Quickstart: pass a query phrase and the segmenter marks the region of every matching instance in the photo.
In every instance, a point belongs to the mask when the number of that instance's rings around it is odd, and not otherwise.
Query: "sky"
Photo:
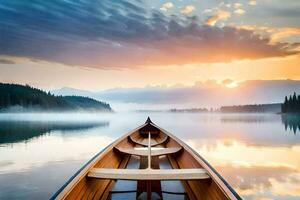
[[[205,82],[213,80],[230,88],[238,86],[240,82],[250,80],[283,80],[287,79],[300,80],[300,57],[299,53],[300,33],[300,0],[229,0],[225,1],[209,0],[175,0],[171,1],[117,0],[53,0],[49,1],[39,0],[18,1],[1,0],[0,5],[0,82],[28,84],[48,90],[64,87],[69,87],[94,91],[120,87],[125,88],[155,86],[167,87],[180,85],[191,86],[199,82]]]

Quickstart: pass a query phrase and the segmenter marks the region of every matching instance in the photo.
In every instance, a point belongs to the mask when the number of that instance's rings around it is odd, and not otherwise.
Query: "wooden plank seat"
[[[206,170],[202,168],[180,169],[153,169],[149,168],[145,169],[119,169],[99,168],[95,168],[91,169],[87,176],[90,178],[106,179],[121,180],[193,180],[210,179],[210,177],[206,171]]]
[[[143,156],[147,156],[149,155],[149,151],[148,149],[142,150],[144,149],[137,149],[129,148],[115,147],[116,150],[122,153],[128,154],[130,155]],[[182,147],[172,147],[170,148],[164,148],[156,150],[155,149],[151,149],[151,156],[159,156],[173,154],[180,152],[182,149]]]
[[[141,142],[130,136],[128,136],[129,141],[130,141],[136,144],[140,144],[139,145],[147,147],[148,145],[148,141]],[[157,142],[151,141],[151,147],[157,146],[158,145],[166,143],[169,138],[169,136],[165,136],[161,141]]]

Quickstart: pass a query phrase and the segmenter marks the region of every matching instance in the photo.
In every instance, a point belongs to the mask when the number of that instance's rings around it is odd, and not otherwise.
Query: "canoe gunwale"
[[[108,151],[114,147],[114,146],[133,133],[137,131],[147,125],[148,124],[144,124],[130,131],[124,135],[119,138],[115,140],[95,155],[89,160],[73,175],[69,178],[67,182],[60,187],[49,199],[50,200],[62,199],[70,193],[70,192],[76,185],[81,179],[81,177],[85,176],[89,173],[89,169],[91,169],[94,165],[98,161],[104,156],[106,151]]]
[[[199,160],[203,168],[207,170],[210,175],[210,176],[224,193],[227,195],[232,194],[228,197],[231,199],[233,199],[242,200],[242,199],[239,195],[223,177],[210,165],[208,161],[207,161],[192,148],[184,142],[175,136],[173,134],[151,122],[151,126],[152,125],[157,128],[158,128],[167,135],[181,145],[182,145],[183,149],[187,150],[191,155],[195,155],[196,156],[192,156],[199,162]],[[225,185],[223,185],[219,184],[221,183]]]
[[[206,169],[211,179],[217,184],[220,189],[229,199],[236,200],[243,200],[230,185],[211,165],[200,155],[192,148],[184,142],[175,136],[171,133],[151,122],[150,123],[146,123],[138,127],[122,136],[111,143],[98,153],[94,156],[82,167],[72,176],[71,176],[67,182],[56,191],[50,199],[51,200],[60,199],[64,199],[72,190],[77,184],[83,178],[88,175],[89,171],[93,168],[95,164],[101,160],[106,154],[106,152],[113,150],[115,146],[125,139],[129,137],[129,136],[145,126],[150,124],[156,128],[160,129],[160,131],[167,135],[169,139],[172,139],[180,145],[182,146],[182,150],[186,150],[190,154],[191,154],[194,159],[201,164],[204,169]]]

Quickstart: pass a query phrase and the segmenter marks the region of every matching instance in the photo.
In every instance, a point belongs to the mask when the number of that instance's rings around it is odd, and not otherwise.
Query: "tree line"
[[[241,112],[247,113],[251,112],[255,113],[264,112],[280,112],[280,104],[253,104],[251,105],[242,105],[226,106],[222,106],[219,110],[221,111],[219,112],[230,113]]]
[[[294,94],[289,96],[290,97],[285,96],[285,98],[284,102],[281,107],[282,114],[283,113],[300,113],[300,95],[297,95],[294,91]]]
[[[71,104],[63,100],[62,99],[51,94],[36,88],[34,88],[28,85],[8,84],[0,83],[0,108],[6,108],[14,106],[20,106],[26,108],[38,107],[42,109],[46,109],[55,108],[60,109],[58,108],[71,109],[74,107]]]
[[[26,85],[10,84],[0,83],[0,110],[5,110],[5,109],[17,106],[24,108],[43,110],[66,110],[83,109],[81,110],[87,109],[104,110],[111,111],[110,105],[106,103],[89,98],[85,97],[71,96],[66,97],[60,96],[56,96],[48,92],[43,91],[39,89]]]

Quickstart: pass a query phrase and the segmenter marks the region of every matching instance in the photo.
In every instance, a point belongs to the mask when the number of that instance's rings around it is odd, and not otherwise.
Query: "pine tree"
[[[296,112],[297,104],[297,97],[295,91],[292,98],[291,110],[292,108],[291,112]]]
[[[297,102],[297,106],[296,110],[299,114],[300,112],[300,95],[298,95]]]
[[[286,95],[285,98],[284,102],[281,106],[281,109],[282,113],[286,113],[287,111],[287,109],[288,99]]]
[[[297,95],[295,91],[294,94],[289,96],[290,97],[285,96],[285,98],[284,102],[281,107],[282,113],[300,113],[300,95],[297,96]]]

